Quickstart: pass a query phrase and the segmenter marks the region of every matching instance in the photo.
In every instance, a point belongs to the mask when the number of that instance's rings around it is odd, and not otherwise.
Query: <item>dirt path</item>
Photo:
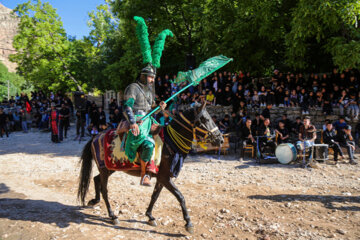
[[[185,197],[196,232],[192,236],[186,233],[180,207],[175,198],[166,190],[162,191],[153,213],[159,225],[151,228],[146,222],[145,212],[153,189],[138,186],[139,179],[122,173],[116,173],[110,179],[109,186],[111,203],[120,221],[120,225],[115,227],[108,221],[106,208],[103,202],[95,208],[80,208],[76,198],[77,182],[79,171],[78,158],[85,141],[80,144],[69,139],[60,144],[51,143],[49,133],[32,132],[27,134],[19,133],[12,134],[9,139],[0,139],[0,239],[179,239],[332,239],[360,239],[360,167],[342,163],[337,166],[321,163],[319,169],[305,170],[292,165],[266,165],[258,166],[249,160],[241,163],[234,160],[234,156],[222,156],[220,160],[205,155],[189,157],[176,183]],[[91,184],[89,199],[95,194]],[[94,168],[93,175],[98,171]]]

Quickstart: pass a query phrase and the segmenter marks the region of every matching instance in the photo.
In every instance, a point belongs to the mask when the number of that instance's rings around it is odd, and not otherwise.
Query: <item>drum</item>
[[[291,162],[291,161],[295,161],[297,157],[297,153],[296,149],[294,145],[289,143],[284,143],[279,145],[278,145],[275,151],[275,154],[278,160],[281,164],[287,164]]]
[[[317,160],[323,161],[324,160],[328,160],[328,144],[314,144],[314,149],[315,155],[314,153],[314,158]]]

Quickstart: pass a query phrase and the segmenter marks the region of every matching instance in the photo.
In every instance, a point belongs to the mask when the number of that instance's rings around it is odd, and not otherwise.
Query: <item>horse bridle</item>
[[[219,129],[218,128],[217,126],[210,130],[204,130],[207,128],[203,127],[203,128],[197,126],[197,123],[203,124],[200,122],[200,118],[202,115],[204,110],[200,111],[200,113],[198,113],[195,119],[195,123],[193,124],[181,113],[179,113],[180,116],[182,120],[184,120],[190,127],[191,125],[192,130],[180,121],[172,114],[168,111],[164,110],[164,112],[167,114],[182,127],[194,135],[193,136],[194,141],[202,140],[200,141],[202,142],[204,142],[208,139],[209,133],[212,133]],[[203,134],[203,137],[199,138],[199,137],[196,133],[197,131]]]

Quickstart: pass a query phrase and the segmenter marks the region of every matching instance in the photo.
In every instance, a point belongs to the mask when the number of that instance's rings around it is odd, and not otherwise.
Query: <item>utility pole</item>
[[[9,101],[10,97],[10,81],[8,78],[8,96],[7,100]]]

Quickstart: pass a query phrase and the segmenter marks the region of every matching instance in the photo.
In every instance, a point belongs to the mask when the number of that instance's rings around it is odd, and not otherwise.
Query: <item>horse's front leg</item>
[[[167,181],[163,183],[166,188],[176,197],[180,204],[182,209],[184,219],[186,222],[185,228],[189,233],[193,234],[194,230],[193,224],[192,224],[185,204],[185,200],[182,194],[171,179],[170,177]]]
[[[146,212],[146,215],[149,219],[149,221],[148,221],[151,226],[157,226],[157,224],[154,217],[153,218],[152,213],[153,207],[159,196],[162,189],[163,189],[163,185],[157,180],[151,199],[150,203]]]

